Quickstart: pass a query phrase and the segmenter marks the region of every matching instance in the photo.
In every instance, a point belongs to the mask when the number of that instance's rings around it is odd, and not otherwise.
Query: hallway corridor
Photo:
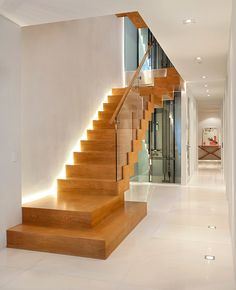
[[[163,185],[151,184],[132,184],[130,192],[125,196],[129,200],[148,201],[148,215],[107,260],[103,261],[84,258],[10,249],[4,249],[0,251],[0,289],[41,289],[114,290],[235,290],[233,271],[230,236],[228,224],[228,213],[223,181],[220,165],[213,163],[200,163],[198,171],[188,186]],[[215,260],[204,260],[205,255],[215,256]],[[215,226],[217,229],[209,229],[208,226]]]

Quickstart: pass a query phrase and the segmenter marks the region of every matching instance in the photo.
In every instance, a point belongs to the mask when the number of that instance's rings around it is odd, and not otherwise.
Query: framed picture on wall
[[[205,128],[203,129],[202,138],[202,146],[219,146],[219,132],[218,128]]]

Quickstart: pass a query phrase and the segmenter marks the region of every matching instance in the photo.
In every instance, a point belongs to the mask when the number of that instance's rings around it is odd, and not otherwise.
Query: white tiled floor
[[[133,184],[130,191],[127,195],[127,199],[144,201],[148,201],[148,215],[142,223],[138,226],[106,261],[59,255],[9,249],[0,250],[0,289],[45,289],[110,290],[231,290],[236,289],[234,282],[232,261],[231,244],[228,223],[228,216],[227,207],[222,176],[219,167],[215,164],[201,164],[200,169],[187,187],[168,185]],[[205,261],[204,255],[215,255],[215,261]],[[216,230],[209,230],[207,225],[216,225]]]

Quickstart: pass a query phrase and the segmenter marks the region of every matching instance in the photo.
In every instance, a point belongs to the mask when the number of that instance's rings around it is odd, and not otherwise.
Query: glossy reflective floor
[[[149,214],[143,221],[127,238],[106,261],[44,253],[7,249],[0,251],[0,289],[39,289],[116,290],[235,290],[233,271],[230,235],[228,225],[228,210],[220,164],[212,162],[213,163],[200,163],[198,172],[187,186],[144,184],[132,184],[131,189],[125,197],[130,200],[148,201]],[[205,255],[214,255],[216,260],[210,261],[204,259]],[[208,226],[215,226],[217,229],[209,229]]]

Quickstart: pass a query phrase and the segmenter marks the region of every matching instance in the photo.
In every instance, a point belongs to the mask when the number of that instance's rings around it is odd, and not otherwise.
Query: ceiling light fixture
[[[204,87],[207,88],[208,86],[208,84],[205,84]]]
[[[183,24],[193,24],[197,22],[193,19],[188,18],[190,19],[185,19],[183,20]]]
[[[207,89],[206,92],[209,93],[209,89]]]
[[[204,258],[207,260],[215,260],[215,256],[207,255],[206,254]]]
[[[204,79],[206,79],[206,76],[204,75],[201,77]]]
[[[216,229],[216,226],[210,225],[208,225],[208,228],[211,229]]]
[[[210,94],[209,94],[206,96],[210,97]]]
[[[199,56],[195,58],[196,62],[199,64],[203,63],[202,62],[202,58]]]

